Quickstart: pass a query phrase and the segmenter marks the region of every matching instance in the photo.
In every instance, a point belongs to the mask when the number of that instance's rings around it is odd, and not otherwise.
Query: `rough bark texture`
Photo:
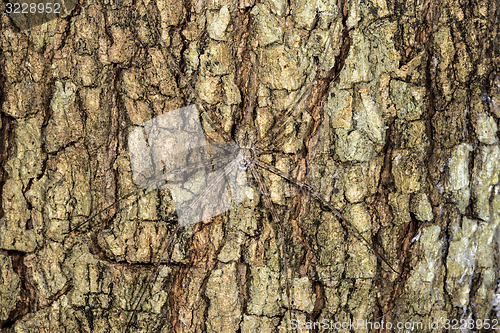
[[[78,3],[71,14],[21,32],[4,13],[1,17],[0,126],[0,326],[7,332],[123,332],[139,292],[153,269],[154,257],[176,223],[174,207],[166,191],[144,191],[131,196],[101,214],[93,216],[134,189],[127,147],[127,133],[155,116],[192,103],[194,98],[167,59],[147,14],[193,86],[227,131],[233,131],[244,117],[242,106],[252,102],[246,93],[251,71],[258,71],[255,128],[264,136],[281,113],[286,112],[315,76],[325,55],[327,60],[309,97],[286,127],[288,139],[266,161],[316,187],[372,244],[397,272],[396,274],[326,208],[276,175],[263,173],[284,226],[290,270],[292,317],[298,322],[330,320],[339,323],[357,319],[422,324],[421,332],[431,331],[429,323],[458,319],[498,319],[500,314],[499,252],[500,244],[500,151],[498,127],[500,118],[499,27],[500,9],[496,1],[356,1],[310,0],[170,1],[102,1]],[[131,332],[273,332],[289,329],[283,261],[276,227],[257,190],[246,201],[219,217],[180,230],[173,246],[138,308]],[[257,64],[250,63],[250,49],[257,55]],[[326,73],[341,71],[337,81]],[[330,33],[332,47],[324,48]]]

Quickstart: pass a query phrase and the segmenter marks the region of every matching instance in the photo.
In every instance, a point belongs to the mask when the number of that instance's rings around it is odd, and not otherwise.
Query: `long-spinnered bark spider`
[[[239,168],[248,173],[248,178],[257,190],[252,198],[227,213],[191,227],[179,234],[183,228],[179,223],[166,227],[152,244],[134,244],[138,247],[135,259],[121,259],[132,262],[145,262],[153,265],[140,287],[130,298],[126,329],[135,331],[142,320],[137,318],[138,311],[151,311],[151,305],[144,306],[146,296],[156,297],[158,279],[177,286],[175,290],[172,286],[162,307],[172,307],[167,310],[170,323],[164,323],[175,331],[182,331],[181,326],[189,327],[189,319],[182,307],[170,306],[174,303],[187,303],[190,296],[180,295],[190,281],[199,279],[190,275],[189,271],[204,270],[198,282],[200,290],[194,299],[217,297],[231,299],[244,310],[265,315],[267,310],[257,310],[255,285],[245,285],[258,279],[257,273],[244,262],[235,263],[230,270],[242,284],[237,284],[237,297],[207,287],[217,263],[206,263],[202,257],[208,253],[216,258],[224,254],[228,262],[231,255],[225,253],[229,246],[241,246],[240,262],[246,256],[278,269],[263,268],[270,280],[277,280],[277,311],[280,315],[279,326],[288,330],[291,319],[306,312],[301,294],[300,277],[307,275],[311,261],[312,246],[307,243],[307,233],[298,222],[305,217],[300,215],[300,205],[310,204],[309,209],[320,209],[326,221],[313,221],[316,225],[336,223],[345,234],[349,233],[370,250],[384,267],[394,270],[381,253],[373,245],[365,230],[361,231],[350,221],[343,218],[339,210],[343,206],[340,198],[335,199],[334,178],[324,190],[317,185],[325,182],[308,180],[313,166],[307,151],[315,140],[321,140],[321,126],[328,126],[324,121],[323,102],[339,77],[350,49],[349,31],[346,24],[347,10],[341,0],[338,15],[326,13],[325,18],[318,16],[316,35],[308,35],[310,44],[320,49],[309,65],[315,72],[299,84],[303,87],[292,92],[283,89],[275,93],[275,100],[282,105],[273,108],[264,103],[263,90],[272,91],[263,77],[266,68],[260,63],[266,54],[251,30],[255,25],[248,9],[235,9],[231,19],[233,23],[232,37],[236,41],[229,55],[235,64],[233,75],[223,75],[224,80],[234,78],[236,82],[225,82],[224,90],[235,86],[241,97],[240,103],[228,106],[217,102],[211,103],[210,96],[200,96],[208,89],[202,87],[195,89],[188,77],[208,71],[223,65],[212,60],[208,45],[206,51],[199,45],[198,50],[206,60],[184,75],[192,50],[186,41],[180,57],[178,45],[183,43],[170,35],[169,47],[163,39],[167,31],[160,31],[153,22],[152,15],[156,10],[150,2],[146,11],[142,6],[138,13],[144,24],[142,32],[157,40],[157,45],[144,45],[153,52],[160,52],[178,82],[186,104],[196,103],[207,134],[207,141],[232,142],[238,149],[235,159]],[[221,227],[221,221],[229,217],[227,223],[235,224],[243,212],[252,211],[258,227],[245,233],[242,226]],[[143,190],[139,188],[128,193],[86,221],[91,223],[96,217],[120,205],[127,212],[127,200],[132,199]],[[215,241],[217,250],[209,249],[206,231],[213,222],[226,239]],[[288,187],[295,188],[290,198],[276,199],[276,193]],[[99,237],[103,251],[116,257],[102,233]],[[167,212],[159,215],[175,220],[173,209],[170,205]],[[147,246],[149,261],[141,258],[141,246]],[[321,305],[318,300],[311,311],[316,316]],[[326,160],[334,161],[334,153],[326,152]],[[229,273],[222,268],[217,271],[222,276]],[[209,331],[205,326],[190,329]],[[294,121],[297,117],[303,117],[304,123]],[[229,109],[229,118],[220,113]],[[300,63],[298,55],[288,55]],[[277,255],[281,264],[273,265]],[[285,65],[280,69],[283,73],[288,70]],[[170,34],[178,34],[174,29],[170,29]],[[297,242],[303,250],[297,251]],[[252,237],[258,239],[251,245]],[[177,52],[170,50],[177,46]],[[168,267],[175,267],[168,273]]]

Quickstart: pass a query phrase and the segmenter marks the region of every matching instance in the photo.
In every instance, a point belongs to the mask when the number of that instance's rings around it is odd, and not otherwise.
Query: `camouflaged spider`
[[[299,208],[306,203],[320,209],[320,215],[345,233],[350,232],[383,262],[390,266],[371,244],[367,237],[338,211],[339,201],[334,202],[333,178],[339,171],[321,171],[333,177],[325,188],[317,188],[321,181],[307,181],[308,169],[314,168],[306,152],[312,140],[317,140],[324,118],[322,108],[324,99],[341,73],[350,45],[348,30],[344,25],[336,50],[331,45],[336,24],[342,26],[342,22],[331,20],[310,39],[321,51],[307,66],[315,68],[315,74],[303,80],[292,93],[283,88],[274,93],[269,87],[273,85],[272,79],[264,79],[266,68],[262,63],[266,52],[263,48],[251,49],[253,45],[249,12],[236,13],[234,34],[236,40],[233,52],[224,53],[218,44],[201,48],[194,43],[185,46],[179,64],[148,15],[144,15],[152,34],[162,47],[148,46],[156,57],[161,53],[183,98],[186,106],[192,100],[200,111],[207,147],[203,154],[208,154],[210,162],[202,163],[207,170],[215,170],[213,152],[221,142],[231,147],[231,153],[217,177],[211,178],[198,195],[185,201],[192,205],[191,199],[202,208],[207,206],[201,202],[217,187],[224,191],[228,183],[221,180],[229,175],[228,166],[244,174],[254,190],[239,206],[240,200],[231,200],[231,209],[213,210],[222,214],[208,214],[202,223],[191,222],[170,224],[159,231],[145,243],[134,244],[136,255],[118,257],[108,240],[109,232],[100,238],[103,250],[111,258],[131,262],[144,262],[153,265],[141,286],[130,298],[126,332],[137,325],[136,315],[140,311],[159,312],[158,306],[143,303],[148,294],[163,307],[167,307],[171,326],[176,330],[190,325],[189,313],[193,313],[199,302],[215,304],[222,299],[253,314],[260,313],[264,315],[272,311],[256,304],[258,273],[244,261],[260,262],[267,277],[276,283],[271,294],[283,319],[279,325],[287,325],[284,318],[291,320],[296,313],[312,311],[304,308],[301,288],[295,275],[305,276],[304,265],[310,265],[311,245],[307,244],[308,237],[297,222],[304,218]],[[99,212],[98,215],[118,205],[127,208],[126,201],[142,193],[144,188],[172,188],[174,175],[180,170],[183,186],[199,168],[189,161],[191,150],[183,163],[175,162],[169,173],[162,170],[153,172],[149,185],[139,186]],[[217,76],[212,73],[228,59],[217,59],[217,51],[231,56],[236,74],[228,73]],[[239,102],[227,105],[220,101],[212,101],[221,82],[226,96],[232,94],[241,96]],[[167,204],[156,204],[155,208],[170,212],[154,214],[176,221],[172,200],[165,194]],[[222,287],[210,288],[214,274],[227,281],[233,293],[229,293]],[[198,290],[196,296],[182,294],[188,283]],[[187,76],[201,76],[208,73],[208,79],[198,77],[196,90]],[[290,197],[284,197],[284,188],[297,188]],[[230,247],[238,247],[241,258],[237,260]],[[275,117],[267,100],[281,106],[275,110]],[[170,285],[170,292],[159,291],[164,283]],[[279,70],[283,74],[290,70],[285,63]],[[193,60],[193,53],[206,52],[197,56],[203,60]],[[187,62],[198,64],[193,68],[185,69]],[[300,115],[306,121],[297,123],[293,120]],[[294,221],[285,230],[285,219]],[[139,220],[141,207],[133,210]],[[301,61],[280,48],[283,54]],[[324,158],[334,160],[329,151]],[[227,220],[228,227],[222,227],[222,220]],[[159,180],[167,185],[152,185]],[[220,236],[214,236],[212,224]],[[227,271],[222,267],[224,263],[230,265]],[[322,223],[315,217],[315,226]],[[276,255],[281,258],[276,266]],[[227,320],[237,327],[238,323]]]

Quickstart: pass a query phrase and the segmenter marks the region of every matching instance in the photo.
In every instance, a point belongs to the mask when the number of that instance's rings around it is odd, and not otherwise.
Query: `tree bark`
[[[347,1],[320,0],[162,1],[153,2],[105,1],[77,3],[70,12],[25,31],[3,11],[1,19],[0,94],[0,326],[4,332],[124,332],[129,319],[131,332],[253,332],[306,331],[312,324],[315,331],[388,331],[411,327],[422,332],[447,331],[458,326],[477,332],[500,321],[500,157],[499,132],[500,74],[499,5],[494,1]],[[260,139],[269,144],[283,131],[286,140],[271,144],[272,152],[260,158],[310,186],[341,214],[341,219],[308,191],[273,173],[261,172],[278,218],[274,218],[255,180],[246,200],[219,216],[180,229],[156,272],[157,254],[174,230],[178,218],[168,190],[140,190],[134,182],[127,142],[128,134],[154,117],[197,102],[188,85],[192,85],[209,109],[199,115],[210,137],[222,141],[221,129],[234,138],[245,120],[251,119]],[[280,132],[272,133],[272,128],[304,92],[306,97]],[[280,246],[280,224],[284,229],[285,251]],[[186,81],[168,58],[170,51]],[[286,300],[286,275],[290,284],[290,301]],[[209,116],[220,128],[209,124]]]

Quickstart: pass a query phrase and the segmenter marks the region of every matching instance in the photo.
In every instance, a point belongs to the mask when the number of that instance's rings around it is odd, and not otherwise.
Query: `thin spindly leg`
[[[156,26],[152,21],[150,15],[146,15],[149,24],[151,28],[155,31],[157,35],[161,45],[167,56],[167,59],[173,67],[175,71],[179,76],[186,84],[188,88],[198,103],[206,113],[208,121],[213,128],[223,137],[226,142],[232,141],[228,133],[225,132],[220,125],[220,122],[214,120],[219,118],[211,111],[195,90],[182,72],[179,66],[175,60],[172,54],[169,50],[161,36],[160,32]],[[144,2],[145,8],[147,8],[145,3]]]
[[[160,189],[165,188],[166,181],[162,172],[162,176],[152,181],[148,182],[147,186],[143,186],[131,191],[120,198],[111,204],[100,210],[75,226],[73,229],[77,231],[82,227],[92,221],[100,215],[105,213],[114,207],[118,205],[127,199],[143,190],[156,190]],[[191,166],[170,171],[169,174],[186,173],[193,172],[198,170],[207,168],[207,163],[200,163]],[[216,168],[221,165],[228,165],[233,158],[231,157],[223,157],[219,158],[210,158],[211,164]],[[92,224],[89,225],[92,227]]]
[[[281,157],[286,157],[288,158],[296,156],[296,153],[287,153],[273,148],[267,149],[255,148],[257,156],[268,154]]]
[[[339,211],[333,207],[331,203],[320,195],[318,191],[316,190],[310,185],[295,178],[294,177],[283,172],[277,168],[269,164],[262,161],[256,160],[255,164],[260,167],[285,179],[299,187],[306,190],[315,198],[319,201],[325,206],[340,220],[342,224],[350,230],[354,232],[355,236],[367,245],[370,250],[392,270],[393,272],[398,273],[390,264],[385,258],[382,254],[380,254],[353,224],[343,218]]]
[[[128,332],[133,322],[137,310],[150,286],[155,283],[158,275],[160,265],[168,250],[172,244],[174,238],[181,226],[180,222],[178,221],[175,228],[166,241],[166,235],[160,244],[163,244],[158,253],[153,270],[148,277],[146,284],[142,285],[139,293],[139,297],[133,303],[132,311],[129,319],[128,319],[125,332]],[[237,167],[237,163],[233,161],[225,167],[223,171],[218,174],[215,178],[193,202],[191,203],[192,207],[198,207],[198,204],[207,197],[209,193],[213,192],[216,187],[221,184],[225,186],[228,174]]]
[[[83,221],[74,227],[74,231],[79,231],[81,227],[87,224],[91,227],[93,226],[91,222],[99,216],[105,213],[114,207],[121,203],[127,199],[143,190],[156,190],[165,184],[165,179],[159,179],[151,182],[149,187],[145,188],[140,187],[136,189],[131,191],[120,198],[111,204],[100,210]]]
[[[312,88],[319,78],[320,74],[324,68],[327,60],[327,50],[331,43],[331,34],[328,34],[327,40],[325,44],[325,54],[323,58],[320,66],[314,78],[309,82],[304,91],[298,98],[294,103],[292,108],[291,108],[285,113],[280,116],[274,125],[266,136],[262,137],[256,142],[255,146],[259,148],[267,148],[271,144],[276,145],[275,143],[283,140],[284,127],[286,123],[292,116],[301,104],[311,92]],[[265,138],[269,138],[268,142],[264,142]]]
[[[129,330],[133,322],[138,307],[142,300],[150,285],[155,282],[159,271],[160,264],[171,245],[181,225],[178,222],[175,227],[175,228],[169,236],[167,241],[165,243],[166,235],[162,241],[163,247],[154,266],[153,270],[148,277],[146,284],[142,285],[139,291],[139,297],[132,304],[132,311],[128,320],[125,332],[129,332]]]
[[[278,227],[278,232],[280,240],[282,256],[283,258],[283,269],[285,273],[286,292],[287,298],[287,303],[289,314],[289,322],[291,322],[292,318],[291,298],[290,293],[290,283],[288,275],[288,261],[284,234],[283,227],[282,223],[270,198],[271,198],[269,191],[267,186],[263,180],[260,174],[252,164],[250,170],[253,177],[256,181],[262,194],[263,194],[265,206],[271,213],[272,218]]]

